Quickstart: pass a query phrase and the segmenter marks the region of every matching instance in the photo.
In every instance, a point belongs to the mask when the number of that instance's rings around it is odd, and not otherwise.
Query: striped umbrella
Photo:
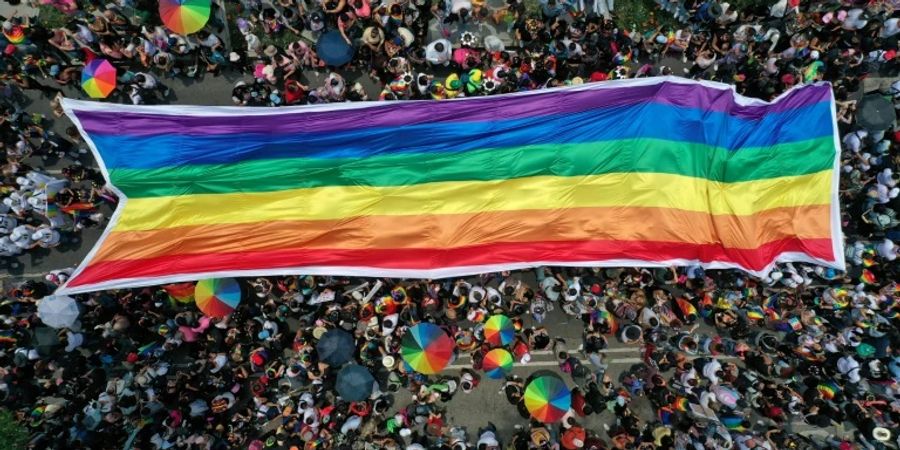
[[[832,381],[827,381],[817,385],[817,391],[821,394],[824,399],[828,400],[832,400],[841,389]]]
[[[240,286],[236,280],[231,278],[223,278],[219,279],[208,279],[199,281],[196,285],[194,291],[194,296],[195,302],[199,310],[208,316],[215,317],[224,317],[231,313],[239,305],[241,298],[241,290]]]
[[[564,416],[571,406],[571,393],[561,378],[553,372],[541,371],[534,374],[525,389],[524,399],[526,408],[533,418],[544,423],[550,423],[558,421]]]
[[[503,378],[512,370],[514,362],[513,358],[509,351],[502,348],[496,348],[489,351],[485,356],[482,363],[482,368],[488,377],[494,379],[499,379]]]
[[[515,327],[511,320],[506,315],[493,315],[486,321],[484,328],[484,334],[485,338],[491,345],[498,346],[504,346],[512,343],[515,338]]]
[[[181,303],[190,303],[194,301],[195,282],[185,282],[183,283],[176,283],[163,286],[164,291],[174,300]]]
[[[82,72],[82,79],[81,84],[84,91],[92,98],[107,98],[116,87],[117,78],[116,77],[116,69],[107,60],[101,59],[94,59],[85,66]]]
[[[436,374],[445,368],[454,359],[455,343],[443,330],[434,324],[426,323],[421,323],[410,328],[403,337],[401,343],[401,357],[411,368],[417,372],[428,375]]]
[[[179,34],[190,34],[198,31],[202,29],[208,21],[210,14],[210,0],[159,0],[159,11],[160,17],[167,28]]]

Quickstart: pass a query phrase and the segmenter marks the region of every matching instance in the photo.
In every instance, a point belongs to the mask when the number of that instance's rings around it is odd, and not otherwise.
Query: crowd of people
[[[223,319],[210,318],[163,286],[79,295],[82,312],[76,325],[58,330],[47,328],[36,315],[37,302],[66,280],[70,267],[10,286],[0,305],[0,402],[30,434],[29,448],[248,449],[278,448],[493,449],[896,449],[900,438],[900,280],[898,257],[898,129],[868,129],[858,123],[857,95],[867,77],[897,77],[898,5],[887,1],[750,1],[739,7],[707,0],[659,0],[656,12],[630,24],[618,17],[612,0],[487,3],[483,0],[325,0],[245,0],[225,6],[215,1],[206,29],[185,37],[162,27],[154,1],[45,0],[67,18],[63,25],[49,28],[40,17],[3,17],[0,135],[5,151],[0,197],[0,259],[12,271],[23,254],[78,242],[81,229],[101,225],[116,200],[93,165],[74,127],[54,134],[61,96],[76,96],[83,65],[92,58],[106,58],[118,69],[118,87],[109,100],[139,104],[167,103],[182,80],[221,76],[240,77],[231,94],[236,105],[273,106],[346,101],[458,98],[653,75],[677,75],[732,83],[741,94],[769,100],[795,85],[827,79],[834,87],[842,142],[841,205],[848,271],[842,272],[801,264],[780,264],[763,278],[697,267],[661,269],[542,268],[453,280],[364,279],[299,275],[241,280],[245,297],[234,313]],[[426,377],[408,369],[399,355],[400,340],[409,327],[422,321],[441,325],[473,367]],[[572,408],[560,422],[545,424],[530,418],[522,398],[533,353],[551,350],[572,391]],[[354,334],[354,360],[371,371],[379,385],[368,400],[349,402],[334,391],[337,368],[321,361],[315,344],[327,330],[337,328]],[[500,384],[483,379],[484,319],[498,312],[513,318],[518,332],[509,348],[521,367]],[[479,429],[467,429],[452,421],[447,403],[457,395],[495,395],[498,387],[522,419],[516,427],[485,422]],[[336,30],[354,55],[349,61],[331,67],[316,42]],[[609,346],[632,348],[642,362],[623,371],[610,365]],[[29,111],[37,97],[49,101],[56,119]],[[302,76],[313,71],[326,75],[322,86],[305,85]],[[550,318],[564,315],[583,328],[562,330]],[[898,104],[900,81],[879,92]],[[507,33],[479,35],[483,23]]]

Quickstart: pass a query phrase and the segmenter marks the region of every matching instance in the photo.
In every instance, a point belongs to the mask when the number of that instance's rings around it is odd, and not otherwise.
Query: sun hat
[[[408,47],[412,45],[415,41],[415,37],[413,33],[408,29],[403,27],[399,27],[396,32],[402,39],[403,43],[403,47]]]
[[[891,437],[891,431],[883,427],[875,427],[872,432],[872,437],[877,440],[881,442],[886,442],[890,441]]]
[[[468,31],[464,31],[460,36],[460,45],[467,47],[473,47],[477,44],[477,39],[475,35]]]

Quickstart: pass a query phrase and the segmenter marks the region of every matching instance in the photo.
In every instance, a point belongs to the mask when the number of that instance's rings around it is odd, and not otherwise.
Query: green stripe
[[[130,198],[199,194],[245,192],[265,192],[300,188],[355,185],[394,186],[446,181],[478,181],[547,175],[560,176],[577,176],[627,172],[661,173],[682,175],[724,182],[738,182],[814,173],[833,167],[834,139],[827,137],[767,147],[745,148],[736,152],[701,144],[643,138],[589,143],[547,145],[484,150],[456,153],[390,155],[359,159],[330,159],[302,158],[246,161],[234,164],[218,164],[149,169],[111,169],[110,174],[113,183]]]

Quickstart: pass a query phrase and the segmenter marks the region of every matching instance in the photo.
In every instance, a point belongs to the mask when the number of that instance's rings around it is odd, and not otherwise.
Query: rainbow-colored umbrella
[[[506,315],[493,315],[486,321],[484,328],[484,334],[486,341],[495,346],[504,346],[512,343],[515,337],[515,327],[511,320]]]
[[[438,326],[428,323],[421,323],[410,328],[403,337],[401,343],[401,357],[411,368],[417,372],[428,375],[436,374],[445,368],[454,358],[455,344],[451,338]]]
[[[502,348],[496,348],[489,351],[484,357],[482,364],[482,368],[488,377],[494,379],[500,379],[505,377],[512,369],[514,362],[513,358],[509,351]]]
[[[829,400],[834,399],[837,393],[841,389],[832,381],[827,381],[823,383],[820,383],[817,387],[818,392],[821,394],[824,399]]]
[[[3,34],[4,36],[10,44],[16,45],[24,43],[26,36],[24,28],[20,25],[14,25],[8,30],[3,30]]]
[[[159,11],[160,17],[167,28],[178,34],[189,34],[194,33],[202,29],[207,22],[210,16],[210,0],[159,0]]]
[[[525,389],[524,399],[526,408],[534,419],[544,423],[552,423],[558,421],[564,416],[571,406],[571,393],[561,378],[554,373],[547,371],[540,371],[531,378]]]
[[[107,98],[116,87],[116,69],[107,60],[101,59],[94,59],[85,66],[82,72],[82,89],[92,98]]]
[[[191,282],[186,282],[182,283],[176,283],[163,286],[164,291],[174,300],[181,303],[190,303],[194,301],[195,284]]]
[[[241,288],[237,281],[231,278],[222,278],[220,279],[208,279],[199,281],[196,286],[194,292],[194,296],[195,302],[199,310],[205,314],[212,317],[224,317],[231,313],[239,305],[241,298]]]

